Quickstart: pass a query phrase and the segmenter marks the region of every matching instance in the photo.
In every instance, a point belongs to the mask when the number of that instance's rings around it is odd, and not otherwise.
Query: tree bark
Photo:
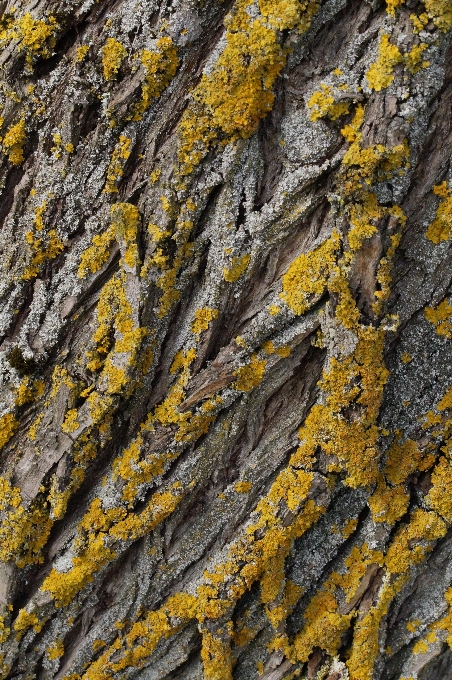
[[[317,678],[333,680],[451,679],[452,603],[451,319],[452,205],[452,5],[450,1],[250,0],[166,3],[155,0],[22,0],[1,2],[1,180],[0,633],[1,678],[87,680],[116,678],[205,680]]]

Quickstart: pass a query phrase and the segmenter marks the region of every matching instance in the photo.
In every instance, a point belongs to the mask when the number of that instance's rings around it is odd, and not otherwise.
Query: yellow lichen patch
[[[376,522],[384,522],[390,525],[394,525],[406,512],[409,504],[409,495],[402,486],[391,487],[386,484],[383,475],[378,480],[377,486],[374,492],[370,497],[368,503],[372,513],[373,520]]]
[[[333,572],[329,578],[329,582],[342,589],[345,595],[346,602],[350,602],[358,590],[361,581],[367,572],[370,565],[381,565],[383,562],[383,554],[381,551],[370,549],[366,542],[361,547],[357,546],[353,547],[344,561],[344,565],[345,569],[344,573]]]
[[[228,628],[224,629],[220,627],[220,633],[216,635],[205,629],[202,632],[201,658],[203,663],[203,677],[207,680],[232,680],[232,662],[230,632]],[[232,628],[232,623],[229,623],[229,627]]]
[[[103,265],[107,262],[110,256],[110,247],[115,238],[114,228],[111,225],[103,234],[95,235],[92,239],[92,245],[89,247],[82,253],[78,270],[78,278],[85,278],[90,273],[95,273],[101,269]]]
[[[107,171],[107,179],[104,191],[106,193],[117,193],[118,191],[117,185],[123,174],[123,170],[125,163],[130,156],[131,152],[130,148],[132,140],[124,135],[120,135],[119,140],[114,149]]]
[[[17,640],[20,640],[23,634],[29,627],[33,627],[34,631],[38,634],[40,632],[45,622],[46,621],[39,621],[38,616],[34,613],[28,613],[25,609],[21,609],[19,612],[15,622],[13,628],[16,633]]]
[[[80,426],[79,422],[77,422],[77,409],[70,409],[66,414],[65,419],[62,425],[62,430],[67,433],[75,432]]]
[[[394,442],[386,455],[385,475],[392,484],[397,485],[402,484],[407,478],[411,474],[418,470],[421,471],[427,469],[431,466],[435,458],[430,454],[423,456],[416,442],[410,439],[401,444],[399,442],[400,433],[397,432]]]
[[[332,120],[335,120],[341,116],[349,112],[349,102],[335,102],[332,88],[326,84],[322,83],[319,91],[314,92],[308,102],[308,107],[312,109],[310,117],[312,121],[316,121],[321,118],[327,116]]]
[[[133,367],[136,357],[145,333],[145,329],[136,327],[132,317],[132,307],[127,298],[125,287],[125,275],[117,272],[107,283],[102,290],[97,309],[98,327],[93,337],[96,346],[96,350],[87,366],[91,370],[97,370],[103,366],[103,370],[99,380],[106,382],[106,394],[120,394],[129,381],[128,369]],[[88,398],[94,409],[97,409],[98,395],[92,393]],[[114,328],[118,334],[113,347],[111,349],[112,334]],[[103,362],[103,355],[107,356]]]
[[[422,0],[425,7],[428,18],[432,19],[434,23],[441,31],[446,32],[452,25],[452,8],[450,4],[450,0]]]
[[[7,640],[9,636],[10,632],[10,628],[5,625],[5,618],[2,616],[0,616],[0,644],[1,644]]]
[[[20,165],[24,160],[23,150],[26,140],[26,132],[25,121],[22,117],[19,122],[10,127],[3,138],[3,147],[4,153],[8,155],[9,161],[14,165]]]
[[[119,41],[112,37],[107,39],[107,40],[102,50],[102,62],[104,77],[107,81],[114,79],[117,75],[123,60],[127,55],[127,52],[123,45]]]
[[[341,531],[343,538],[347,539],[353,534],[356,529],[358,524],[358,520],[356,519],[350,519]]]
[[[451,339],[452,337],[452,325],[451,321],[452,313],[452,305],[449,304],[447,300],[443,300],[436,308],[426,307],[425,312],[425,318],[435,326],[436,332],[439,335]]]
[[[218,317],[218,310],[206,307],[201,309],[196,310],[194,319],[191,325],[191,329],[194,334],[199,337],[202,332],[207,330],[209,326],[210,322]]]
[[[57,659],[64,655],[64,647],[62,639],[56,639],[50,646],[47,650],[47,653],[50,660]]]
[[[79,525],[76,543],[77,554],[72,559],[72,567],[68,572],[61,573],[53,569],[43,582],[41,589],[50,593],[57,607],[66,606],[83,587],[92,581],[98,571],[116,557],[116,552],[105,545],[107,540],[136,540],[151,530],[172,513],[181,500],[183,490],[180,483],[176,483],[169,490],[155,493],[143,511],[137,515],[132,513],[128,514],[124,507],[103,510],[100,499],[95,499]]]
[[[248,481],[240,481],[236,483],[234,488],[236,492],[241,493],[247,493],[252,487],[252,483]]]
[[[0,450],[5,446],[7,442],[11,439],[17,430],[19,426],[19,422],[12,413],[7,413],[0,417]]]
[[[294,0],[259,0],[259,8],[262,14],[271,26],[280,30],[291,29],[298,25],[300,32],[304,32],[309,26],[312,19],[318,10],[320,3],[318,0],[308,2],[304,1]]]
[[[113,461],[113,479],[119,476],[126,481],[121,498],[129,503],[129,508],[133,506],[140,485],[149,482],[156,477],[164,473],[168,462],[172,461],[176,456],[170,453],[166,453],[162,455],[152,454],[140,460],[143,441],[142,435],[138,435],[126,449]]]
[[[190,620],[195,618],[196,608],[196,597],[183,593],[178,593],[168,599],[166,603],[159,610],[150,612],[144,617],[134,623],[129,631],[122,640],[118,638],[86,671],[83,676],[83,680],[106,680],[113,677],[126,668],[136,668],[141,666],[142,662],[151,655],[162,637],[169,637],[180,629]],[[113,653],[116,657],[112,659]],[[145,644],[141,643],[145,640]]]
[[[50,488],[47,496],[47,500],[50,506],[50,517],[53,519],[62,519],[65,514],[68,502],[71,497],[80,487],[85,477],[85,470],[91,461],[95,458],[98,446],[98,444],[90,439],[90,432],[88,428],[88,432],[79,437],[75,443],[73,448],[74,466],[70,473],[68,482],[60,489],[62,481],[57,475],[53,475],[50,480]]]
[[[354,251],[359,250],[364,240],[374,235],[378,230],[374,223],[383,217],[384,211],[379,205],[375,194],[371,192],[367,192],[362,201],[350,205],[349,209],[350,229],[348,233],[348,241],[350,248]]]
[[[406,627],[409,632],[415,632],[420,625],[421,625],[421,621],[419,619],[415,619],[411,621],[409,621],[406,625]]]
[[[368,612],[361,616],[355,626],[350,656],[347,662],[347,666],[350,674],[350,680],[372,680],[374,663],[378,653],[379,643],[380,624],[382,619],[386,614],[393,599],[401,590],[409,578],[409,573],[411,566],[421,561],[433,546],[432,542],[445,535],[446,529],[444,522],[434,513],[424,511],[419,509],[414,511],[407,526],[400,528],[388,549],[384,562],[386,568],[389,575],[395,575],[395,579],[387,578],[379,592],[376,604],[370,608]]]
[[[290,655],[294,660],[307,661],[314,647],[319,647],[332,656],[336,655],[341,644],[341,638],[349,627],[352,615],[340,615],[338,604],[334,593],[322,589],[312,598],[303,615],[306,622],[305,627],[295,637]]]
[[[432,486],[427,495],[426,500],[429,506],[434,510],[449,523],[452,521],[452,499],[450,491],[452,480],[452,468],[449,459],[441,457],[438,463],[435,467],[432,473],[431,480]]]
[[[39,498],[35,499],[27,509],[23,506],[19,487],[12,487],[7,479],[0,477],[0,512],[5,512],[4,518],[0,524],[0,559],[7,561],[12,559],[22,569],[26,564],[42,562],[41,551],[47,540],[53,522],[50,518],[46,503]]]
[[[234,376],[237,378],[235,382],[232,386],[239,391],[250,391],[260,383],[265,372],[265,368],[267,363],[266,360],[259,360],[255,353],[251,357],[250,363],[245,366],[241,367],[234,372]]]
[[[199,587],[196,596],[180,593],[170,598],[159,610],[150,612],[141,620],[137,621],[122,641],[118,638],[84,674],[84,680],[110,679],[111,674],[137,664],[151,655],[160,639],[174,634],[190,620],[196,618],[202,623],[209,618],[219,618],[231,605],[231,601],[236,602],[247,589],[270,568],[276,556],[288,552],[292,541],[303,534],[319,517],[325,511],[309,499],[301,511],[296,514],[291,525],[283,527],[276,513],[278,505],[288,492],[287,486],[276,480],[267,497],[261,500],[256,508],[260,519],[235,541],[225,562],[216,566],[214,571],[204,573],[205,583]],[[312,480],[312,475],[298,471],[298,486],[293,490],[298,499],[295,508],[302,506]],[[294,590],[288,585],[284,598],[289,608],[299,596],[299,588]],[[233,580],[228,597],[223,594],[225,582]],[[136,640],[146,634],[146,646],[136,645]],[[255,533],[259,529],[265,530],[264,536],[256,540]],[[115,661],[110,660],[115,653]]]
[[[452,235],[452,194],[448,188],[445,181],[441,185],[433,187],[433,192],[443,199],[438,206],[435,219],[429,226],[426,233],[427,238],[431,241],[436,244],[450,239]]]
[[[282,278],[282,284],[283,290],[280,296],[295,314],[302,314],[309,309],[312,305],[325,291],[332,266],[336,263],[335,255],[340,245],[340,237],[335,230],[331,237],[314,250],[308,253],[303,253],[294,260]]]
[[[316,404],[311,410],[307,417],[304,425],[299,432],[299,437],[302,443],[293,456],[294,462],[308,467],[319,445],[326,454],[338,458],[340,470],[344,469],[348,473],[344,483],[352,487],[367,486],[377,480],[379,455],[377,444],[379,431],[375,423],[381,401],[385,383],[389,374],[381,360],[383,349],[384,333],[372,327],[359,327],[358,332],[359,341],[353,354],[340,360],[331,359],[329,371],[324,373],[320,386],[325,394],[325,403]],[[344,409],[349,408],[355,402],[362,415],[358,418],[347,420],[342,414]],[[331,469],[337,469],[332,462]]]
[[[179,61],[177,54],[177,50],[170,37],[164,37],[157,40],[155,51],[147,50],[143,50],[140,55],[141,62],[146,72],[145,81],[142,88],[141,100],[135,105],[133,116],[133,120],[141,120],[143,114],[149,106],[153,99],[160,97],[163,91],[170,83],[177,70]]]
[[[403,60],[402,54],[396,45],[390,43],[388,34],[382,34],[380,41],[377,61],[372,64],[366,74],[366,77],[370,88],[376,91],[380,91],[390,85],[394,81],[393,71],[394,67]]]
[[[225,22],[227,29],[225,37],[226,45],[210,73],[204,75],[193,93],[193,101],[186,111],[179,126],[181,174],[186,176],[195,168],[211,146],[219,141],[228,142],[248,137],[256,131],[260,119],[266,116],[273,106],[274,98],[272,87],[286,62],[286,54],[279,42],[279,34],[265,22],[264,17],[254,18],[246,11],[250,5],[249,0],[238,0]],[[298,24],[301,31],[307,30],[318,7],[318,2],[298,2],[283,0],[271,3],[266,0],[262,0],[258,6],[271,25],[276,25],[280,31]]]
[[[277,630],[280,628],[282,622],[284,622],[292,611],[303,593],[303,589],[292,581],[284,577],[282,583],[285,583],[283,591],[282,598],[278,597],[280,593],[280,589],[279,589],[273,606],[266,606],[265,609],[266,615],[274,629]],[[277,644],[273,644],[273,648],[280,648],[278,643],[283,642],[280,637],[275,641]],[[264,575],[271,574],[270,570]]]
[[[21,18],[14,21],[7,21],[6,30],[0,34],[0,39],[3,44],[17,41],[19,52],[25,51],[27,72],[30,72],[33,62],[34,57],[37,55],[48,58],[52,55],[52,50],[56,43],[56,33],[58,26],[56,20],[53,16],[49,16],[47,21],[34,18],[30,13],[25,13]]]
[[[41,265],[45,262],[54,259],[64,250],[64,246],[63,242],[55,229],[51,229],[47,232],[44,231],[44,226],[43,215],[47,208],[47,202],[45,201],[35,210],[35,231],[28,231],[25,235],[25,239],[29,247],[31,260],[22,277],[25,281],[37,276]]]
[[[390,245],[384,257],[380,261],[377,272],[376,278],[380,286],[380,290],[376,290],[374,294],[377,299],[377,301],[371,305],[373,310],[376,314],[380,314],[384,303],[389,297],[390,293],[390,284],[392,280],[391,273],[391,265],[395,252],[401,241],[401,233],[390,235]]]
[[[240,257],[236,257],[232,258],[232,266],[229,268],[223,268],[223,275],[224,279],[228,282],[234,282],[239,279],[246,270],[250,261],[250,254],[245,254]]]
[[[397,7],[398,7],[404,4],[405,0],[386,0],[386,10],[389,15],[394,17],[395,16]]]
[[[436,540],[443,537],[446,532],[446,523],[434,512],[429,512],[420,509],[413,511],[409,524],[405,527],[399,529],[394,539],[387,552],[385,559],[385,564],[391,574],[404,574],[412,564],[420,562],[431,548],[426,542]]]
[[[129,203],[116,203],[111,208],[111,214],[112,226],[115,231],[115,235],[118,242],[125,241],[126,245],[126,249],[123,256],[123,264],[132,269],[138,266],[139,262],[137,240],[138,232],[141,222],[141,218],[137,207]]]
[[[74,60],[75,63],[80,63],[84,60],[86,56],[89,51],[89,45],[82,45],[77,48]]]
[[[428,47],[427,43],[423,43],[414,46],[411,50],[403,55],[403,59],[405,64],[407,68],[412,74],[416,74],[421,68],[425,68],[429,66],[430,62],[425,61],[421,58],[423,53]]]
[[[413,34],[417,34],[425,28],[429,21],[429,18],[425,12],[418,16],[414,14],[409,15],[413,25]]]

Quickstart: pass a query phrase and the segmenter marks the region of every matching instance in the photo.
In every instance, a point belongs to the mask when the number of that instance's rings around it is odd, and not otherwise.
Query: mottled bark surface
[[[452,679],[452,535],[451,386],[452,90],[451,1],[256,0],[159,2],[155,0],[7,0],[0,3],[1,78],[0,479],[0,677],[22,679],[106,680],[112,678],[208,680],[316,678],[363,680]]]

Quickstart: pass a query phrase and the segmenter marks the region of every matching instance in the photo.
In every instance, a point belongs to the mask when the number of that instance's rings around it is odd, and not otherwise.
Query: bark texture
[[[0,471],[0,677],[19,680],[202,679],[434,680],[452,678],[452,442],[451,268],[452,210],[452,3],[448,0],[234,0],[85,0],[7,0],[0,3],[1,78]]]

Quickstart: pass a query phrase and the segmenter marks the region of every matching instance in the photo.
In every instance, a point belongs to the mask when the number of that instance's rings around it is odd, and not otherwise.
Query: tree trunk
[[[114,0],[0,1],[2,88],[0,176],[1,202],[0,608],[1,678],[103,680],[114,678],[206,680],[317,678],[333,680],[451,679],[452,613],[452,439],[452,308],[450,304],[452,217],[452,3],[448,0],[257,0],[173,2]]]

